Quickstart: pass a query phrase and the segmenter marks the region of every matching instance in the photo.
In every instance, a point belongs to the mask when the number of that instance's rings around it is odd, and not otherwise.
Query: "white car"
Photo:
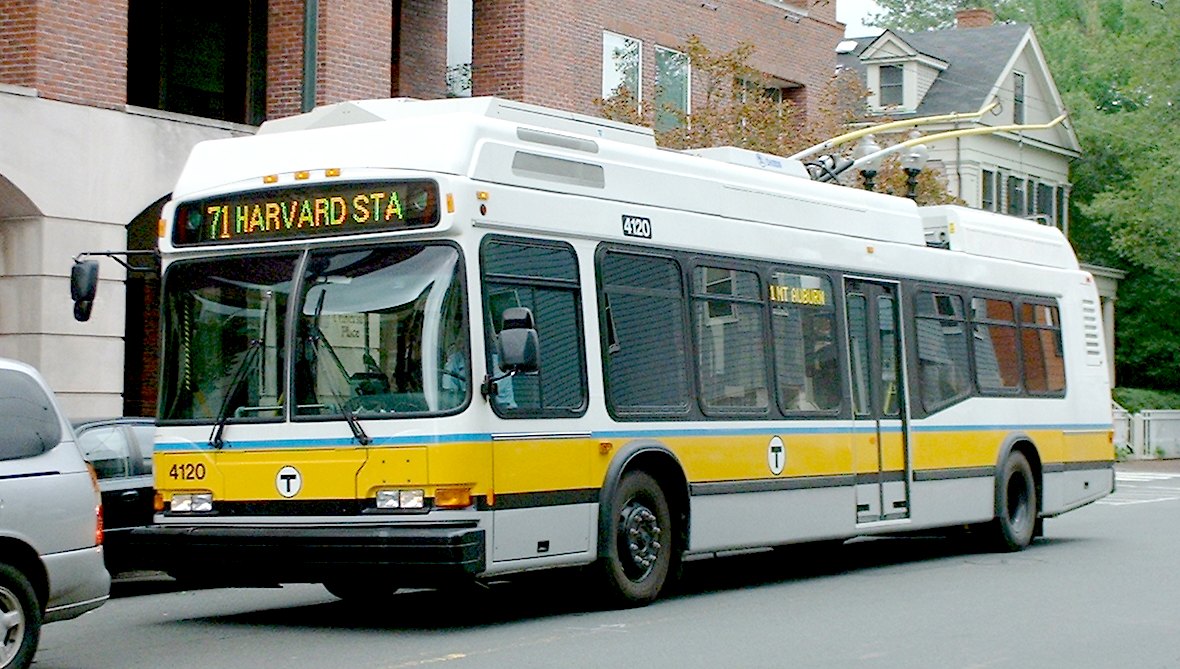
[[[102,605],[109,597],[110,577],[104,566],[102,543],[102,509],[96,478],[78,450],[71,426],[65,421],[50,389],[35,369],[22,363],[0,358],[0,669],[25,669],[33,660],[43,623],[73,618]]]

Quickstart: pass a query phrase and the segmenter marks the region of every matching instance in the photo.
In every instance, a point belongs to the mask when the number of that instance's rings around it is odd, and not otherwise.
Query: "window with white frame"
[[[1037,185],[1036,200],[1036,210],[1038,218],[1043,217],[1040,221],[1055,227],[1057,223],[1057,218],[1055,214],[1054,201],[1054,188],[1052,184],[1040,183]]]
[[[1018,72],[1013,72],[1013,122],[1017,124],[1021,124],[1025,123],[1025,75]]]
[[[1014,216],[1024,216],[1025,186],[1025,181],[1022,177],[1014,176],[1009,176],[1007,180],[1007,214]]]
[[[879,69],[878,96],[879,106],[883,107],[892,106],[899,106],[903,104],[904,100],[903,77],[904,73],[902,65],[880,65]]]
[[[988,211],[996,211],[997,207],[996,194],[996,175],[994,171],[988,170],[982,170],[981,183],[981,187],[980,208]]]
[[[602,90],[602,99],[608,99],[626,91],[633,95],[637,104],[641,98],[642,46],[642,42],[638,39],[615,33],[603,31]]]
[[[691,78],[690,62],[687,54],[657,46],[655,50],[656,78],[656,106],[654,128],[658,131],[666,131],[678,126],[683,118],[690,110]]]

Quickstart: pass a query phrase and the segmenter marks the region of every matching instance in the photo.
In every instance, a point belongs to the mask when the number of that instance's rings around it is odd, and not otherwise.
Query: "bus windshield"
[[[288,415],[305,418],[384,417],[455,411],[466,404],[471,388],[466,316],[458,251],[450,245],[401,244],[396,246],[313,250],[305,253],[245,256],[175,263],[167,272],[163,309],[166,346],[174,352],[162,375],[160,420],[280,419]]]
[[[465,403],[470,385],[465,322],[457,252],[453,247],[440,245],[411,245],[358,250],[313,251],[305,269],[296,322],[297,353],[294,368],[296,416],[340,415],[344,410],[361,416],[450,411]]]

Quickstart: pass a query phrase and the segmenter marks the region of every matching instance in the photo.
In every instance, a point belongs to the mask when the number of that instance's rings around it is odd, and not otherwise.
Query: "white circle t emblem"
[[[287,465],[281,468],[276,476],[275,484],[279,494],[286,498],[291,498],[298,494],[302,486],[302,478],[300,473],[295,467]]]
[[[783,472],[785,465],[785,444],[779,436],[774,436],[770,441],[768,446],[767,459],[769,468],[773,475],[778,476]]]

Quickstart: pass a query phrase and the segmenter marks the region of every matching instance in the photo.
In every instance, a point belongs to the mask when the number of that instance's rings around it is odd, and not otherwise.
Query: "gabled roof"
[[[978,110],[988,103],[994,95],[997,83],[1010,65],[1014,56],[1031,34],[1031,27],[1025,24],[1000,24],[982,28],[953,29],[912,33],[887,31],[878,36],[846,40],[856,44],[837,57],[838,65],[856,70],[864,78],[866,67],[861,54],[872,53],[875,46],[891,39],[907,43],[914,51],[932,59],[947,63],[947,67],[938,76],[912,114],[920,116]],[[905,116],[896,111],[892,116]]]

